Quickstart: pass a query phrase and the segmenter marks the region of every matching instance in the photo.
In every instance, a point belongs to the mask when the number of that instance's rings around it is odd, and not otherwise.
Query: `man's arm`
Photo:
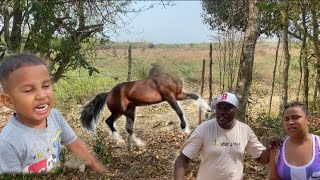
[[[256,161],[261,164],[268,164],[270,160],[270,154],[271,148],[268,147],[267,149],[263,150],[259,158],[256,158]]]
[[[272,150],[273,149],[277,149],[281,148],[283,141],[283,139],[278,137],[275,137],[269,141],[269,145],[267,149],[263,150],[263,151],[260,156],[260,157],[256,159],[257,161],[258,162],[262,164],[268,164],[270,160],[270,153]]]
[[[184,178],[185,173],[188,163],[189,165],[190,159],[182,153],[180,153],[180,154],[175,161],[174,166],[174,180],[183,180]]]
[[[92,155],[90,151],[82,141],[78,138],[74,141],[74,142],[66,146],[70,149],[70,151],[73,153],[77,156],[81,158],[86,161],[87,165],[89,165],[91,169],[97,172],[102,175],[106,175],[107,171],[103,165]]]

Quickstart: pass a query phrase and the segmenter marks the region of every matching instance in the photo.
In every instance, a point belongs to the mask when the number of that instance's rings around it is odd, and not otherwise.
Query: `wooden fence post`
[[[130,81],[131,79],[131,71],[132,61],[131,54],[131,50],[132,48],[130,43],[128,50],[128,72],[127,81]]]
[[[212,103],[212,92],[213,94],[212,89],[212,67],[213,63],[212,52],[212,45],[210,42],[210,46],[209,59],[210,57],[209,66],[209,105],[213,104]]]
[[[203,59],[202,68],[201,83],[201,88],[200,93],[202,99],[203,96],[203,91],[204,85],[204,81],[205,67],[205,59]],[[198,124],[202,123],[201,122],[201,113],[202,115],[201,107],[199,107],[199,120]]]

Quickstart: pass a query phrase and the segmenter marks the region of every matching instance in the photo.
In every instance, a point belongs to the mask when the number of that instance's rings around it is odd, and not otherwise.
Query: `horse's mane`
[[[149,76],[158,76],[162,74],[164,74],[164,68],[161,66],[157,64],[153,64],[151,69],[149,71]]]
[[[153,64],[151,69],[149,71],[149,77],[156,77],[158,79],[166,80],[170,79],[171,80],[175,83],[177,84],[179,84],[177,83],[182,84],[182,82],[179,77],[175,76],[170,73],[167,72],[163,66],[157,64]]]

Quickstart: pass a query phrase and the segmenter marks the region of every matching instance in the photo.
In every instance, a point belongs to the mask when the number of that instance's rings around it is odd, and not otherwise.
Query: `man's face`
[[[221,102],[216,105],[216,113],[217,121],[221,128],[228,129],[232,128],[235,120],[236,108],[235,106],[229,103],[223,102]]]

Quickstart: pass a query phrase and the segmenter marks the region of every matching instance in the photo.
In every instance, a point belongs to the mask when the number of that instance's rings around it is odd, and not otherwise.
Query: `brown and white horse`
[[[91,101],[84,106],[81,112],[80,120],[82,127],[88,131],[95,132],[96,125],[99,121],[99,116],[105,105],[105,103],[112,114],[105,120],[112,132],[113,137],[119,142],[124,142],[120,135],[117,132],[114,126],[114,122],[123,114],[126,118],[126,123],[125,128],[128,134],[128,147],[130,150],[130,139],[132,138],[138,146],[142,146],[145,144],[133,134],[133,126],[135,118],[135,111],[137,106],[141,106],[150,105],[166,101],[177,114],[180,120],[180,127],[187,133],[191,133],[184,118],[183,112],[179,106],[177,101],[189,99],[197,100],[201,108],[210,112],[211,108],[202,98],[195,94],[183,92],[183,88],[181,80],[169,74],[165,73],[155,66],[155,67],[151,69],[147,78],[140,80],[120,83],[115,86],[108,92],[104,92],[99,94]]]

